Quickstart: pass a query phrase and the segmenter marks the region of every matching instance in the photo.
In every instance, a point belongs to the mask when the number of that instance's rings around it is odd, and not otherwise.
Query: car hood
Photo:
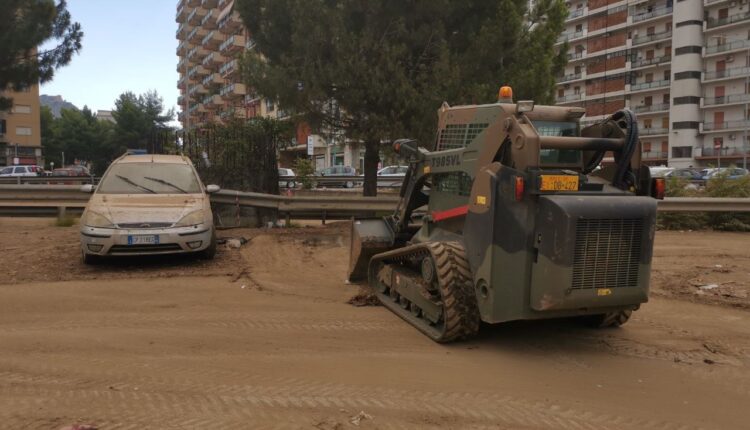
[[[206,197],[201,194],[169,194],[147,195],[111,194],[94,194],[88,204],[88,210],[102,214],[115,224],[119,225],[126,224],[171,224],[177,222],[186,215],[192,212],[203,208]]]

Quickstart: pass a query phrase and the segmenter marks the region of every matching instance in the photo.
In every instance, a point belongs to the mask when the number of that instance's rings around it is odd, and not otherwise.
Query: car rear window
[[[120,163],[112,165],[99,184],[96,191],[107,194],[158,194],[201,193],[202,191],[199,180],[191,166],[184,164],[156,163]]]

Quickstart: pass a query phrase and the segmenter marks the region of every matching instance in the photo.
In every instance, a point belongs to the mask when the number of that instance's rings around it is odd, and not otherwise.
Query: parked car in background
[[[357,176],[356,171],[353,167],[340,165],[338,166],[333,166],[317,171],[315,179],[317,186],[335,187],[340,186],[338,187],[352,188],[359,183],[353,179],[352,181],[338,179],[326,180],[325,176],[350,176],[354,177]]]
[[[279,188],[288,188],[292,189],[297,187],[296,179],[296,175],[292,169],[286,168],[278,168],[278,174],[280,178],[279,183]],[[288,178],[282,178],[286,176]]]
[[[377,173],[378,178],[377,179],[379,187],[400,187],[408,170],[408,166],[388,166],[379,170]]]
[[[650,176],[653,178],[660,178],[664,177],[676,169],[664,166],[652,166],[650,167],[649,168],[650,172]]]
[[[8,166],[0,169],[0,177],[31,177],[42,176],[46,173],[42,167],[35,165],[17,165],[15,166]]]
[[[86,177],[91,176],[89,169],[84,166],[75,165],[62,168],[57,168],[52,171],[50,175],[53,176],[63,176],[82,177]]]
[[[672,177],[684,179],[689,180],[700,180],[701,176],[700,172],[694,169],[686,168],[680,169],[674,169],[671,171],[665,173],[664,177],[668,178]]]
[[[174,155],[125,155],[112,162],[97,186],[88,184],[81,187],[83,192],[93,192],[80,221],[80,234],[81,252],[84,263],[91,264],[103,256],[113,256],[181,253],[199,253],[206,258],[213,258],[216,251],[216,236],[208,193],[216,192],[220,188],[215,185],[203,186],[190,160],[186,157]]]
[[[728,179],[737,179],[748,175],[748,170],[743,168],[730,167],[732,168],[715,168],[705,169],[700,172],[702,180],[706,180],[715,178],[720,175],[724,176]]]

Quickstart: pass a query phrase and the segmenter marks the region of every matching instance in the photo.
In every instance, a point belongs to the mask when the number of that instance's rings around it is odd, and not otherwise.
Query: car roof
[[[115,163],[147,163],[151,162],[153,163],[176,164],[191,164],[189,160],[186,157],[179,155],[151,154],[135,154],[133,155],[125,155],[116,160]]]

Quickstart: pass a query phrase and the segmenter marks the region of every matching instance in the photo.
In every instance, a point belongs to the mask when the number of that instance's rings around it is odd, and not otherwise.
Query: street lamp
[[[744,87],[745,95],[744,114],[742,123],[743,125],[743,140],[742,144],[743,168],[747,170],[747,155],[748,125],[747,123],[748,119],[748,91],[750,87],[750,73],[745,72],[745,83]],[[733,42],[741,42],[746,45],[746,40],[728,37],[724,35],[711,36],[717,40],[721,40]],[[745,69],[749,68],[750,52],[750,44],[747,44],[745,64]],[[720,162],[721,148],[720,146],[719,153],[719,164]]]

